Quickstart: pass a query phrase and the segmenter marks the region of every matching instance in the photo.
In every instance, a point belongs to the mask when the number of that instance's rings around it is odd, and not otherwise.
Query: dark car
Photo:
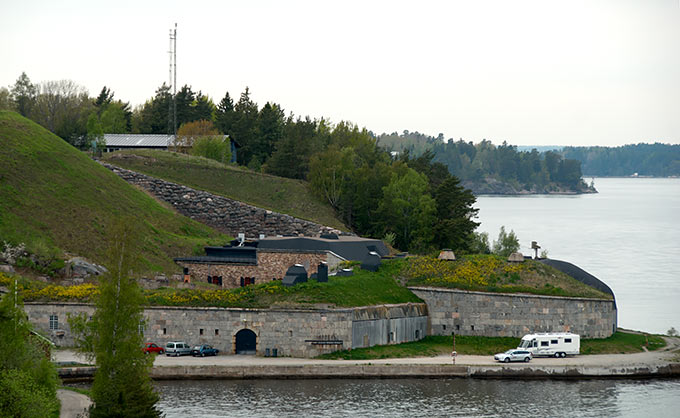
[[[209,345],[205,344],[197,346],[196,347],[195,345],[191,351],[192,356],[202,356],[200,357],[209,356],[211,355],[216,356],[219,352],[219,350],[214,348]]]
[[[154,343],[148,342],[146,342],[142,350],[147,354],[153,353],[154,354],[164,354],[165,350],[160,346]]]

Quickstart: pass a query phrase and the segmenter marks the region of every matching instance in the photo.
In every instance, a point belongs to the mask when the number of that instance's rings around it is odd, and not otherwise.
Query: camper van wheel
[[[555,358],[559,358],[560,357],[560,353],[558,352],[557,351],[554,355]]]
[[[566,353],[562,352],[561,354],[560,352],[560,356],[563,358],[567,357],[566,356]]]

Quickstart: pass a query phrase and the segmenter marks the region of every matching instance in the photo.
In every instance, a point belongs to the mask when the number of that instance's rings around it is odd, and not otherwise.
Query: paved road
[[[369,360],[323,360],[285,357],[273,358],[262,357],[251,355],[221,355],[213,357],[195,358],[190,356],[176,357],[168,357],[160,354],[154,361],[154,366],[218,365],[229,366],[291,366],[332,364],[333,365],[378,364],[451,364],[453,359],[448,355],[429,357],[400,358]],[[604,367],[623,367],[646,366],[666,364],[679,357],[679,353],[675,352],[680,346],[680,338],[666,338],[668,344],[664,349],[656,351],[626,354],[584,355],[562,358],[535,358],[529,363],[534,366],[581,366]],[[461,355],[456,358],[456,365],[488,365],[499,364],[493,360],[493,356]],[[78,361],[85,362],[84,358],[69,350],[60,350],[55,353],[55,361]],[[518,362],[516,366],[523,367]]]
[[[91,403],[90,398],[85,395],[70,390],[58,389],[56,394],[61,402],[60,418],[72,418],[87,417],[87,410]]]

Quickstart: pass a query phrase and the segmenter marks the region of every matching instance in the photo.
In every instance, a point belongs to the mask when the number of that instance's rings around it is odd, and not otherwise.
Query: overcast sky
[[[156,88],[168,80],[169,29],[177,23],[178,86],[188,84],[218,101],[228,92],[236,99],[247,85],[259,106],[268,101],[279,102],[288,113],[328,118],[334,122],[349,120],[377,133],[407,130],[475,141],[486,139],[520,145],[616,145],[641,142],[680,143],[680,0],[450,1],[173,1],[72,1],[0,0],[0,86],[11,86],[24,70],[33,82],[70,79],[86,87],[94,97],[105,84],[115,92],[115,97],[137,106],[154,95]]]

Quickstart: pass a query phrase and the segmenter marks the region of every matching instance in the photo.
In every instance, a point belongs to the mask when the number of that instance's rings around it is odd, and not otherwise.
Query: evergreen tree
[[[259,165],[265,162],[273,153],[277,144],[281,139],[283,135],[283,131],[285,120],[284,112],[279,105],[267,102],[259,112],[257,122],[255,136],[255,140],[252,147],[253,158],[257,159]]]
[[[37,97],[38,89],[30,80],[26,73],[22,71],[22,73],[15,83],[11,90],[12,97],[16,111],[22,115],[22,116],[29,117]]]
[[[474,220],[478,212],[473,206],[477,200],[471,191],[461,186],[459,180],[455,177],[451,176],[435,189],[434,194],[437,211],[437,220],[434,227],[434,244],[440,248],[449,248],[466,252],[471,250],[470,245],[470,237],[480,224]]]
[[[242,165],[247,165],[250,161],[254,154],[256,127],[258,115],[258,109],[257,104],[250,99],[250,92],[247,86],[245,90],[241,95],[239,100],[234,107],[234,116],[231,122],[231,130],[230,134],[241,147],[237,153],[238,163]]]
[[[233,101],[227,91],[224,98],[220,102],[217,107],[216,112],[216,126],[221,133],[228,135],[233,139],[232,128],[233,120],[235,116],[234,105]]]

